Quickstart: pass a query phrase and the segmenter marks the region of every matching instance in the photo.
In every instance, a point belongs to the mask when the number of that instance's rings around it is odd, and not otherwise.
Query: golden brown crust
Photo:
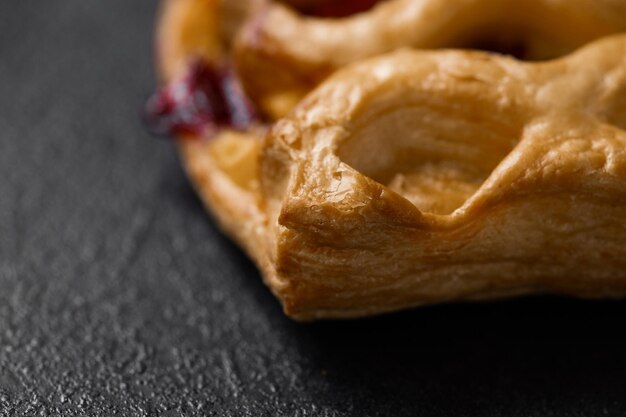
[[[282,286],[276,277],[266,251],[265,214],[262,209],[257,169],[260,142],[263,132],[257,126],[246,132],[223,131],[210,141],[198,140],[198,138],[184,137],[177,143],[183,164],[196,190],[223,230],[229,235],[244,249],[262,271],[267,284],[274,291]],[[228,0],[167,0],[162,3],[157,34],[157,64],[162,82],[167,83],[184,74],[190,59],[200,56],[208,61],[217,62],[224,60],[227,42],[222,38],[225,28],[217,23],[225,13],[223,8],[228,7]],[[229,28],[243,23],[234,16],[245,16],[244,2],[249,6],[248,12],[257,6],[255,0],[248,0],[239,4],[239,9],[223,20]]]
[[[251,96],[262,105],[271,108],[275,96],[296,95],[300,97],[331,73],[349,63],[404,47],[433,48],[466,47],[515,49],[527,59],[533,60],[551,58],[565,54],[597,38],[626,30],[626,3],[620,0],[529,0],[521,2],[510,0],[459,0],[454,2],[438,0],[392,0],[380,4],[370,11],[341,19],[329,19],[306,16],[278,3],[271,3],[252,21],[246,26],[237,42],[236,55],[238,66],[244,85]]]
[[[224,131],[211,141],[180,141],[182,160],[200,195],[226,232],[234,238],[257,263],[267,284],[281,300],[288,315],[301,320],[364,316],[429,303],[466,299],[483,299],[535,292],[555,292],[588,297],[626,295],[626,131],[626,35],[599,41],[563,59],[533,64],[479,52],[403,50],[346,67],[332,76],[270,130],[261,143],[259,131],[240,133]],[[199,0],[168,0],[161,24],[161,68],[167,80],[192,51],[204,51],[208,59],[219,58],[221,37],[177,45],[190,22],[199,22],[177,8],[195,7]],[[204,8],[216,4],[202,0]]]
[[[524,64],[514,60],[475,52],[425,52],[403,51],[348,67],[330,78],[292,113],[273,128],[262,154],[262,181],[271,233],[276,234],[276,268],[290,285],[286,287],[293,302],[286,307],[290,314],[303,318],[363,315],[426,303],[460,299],[486,298],[530,292],[559,292],[583,296],[602,296],[626,293],[625,208],[617,202],[626,201],[626,132],[606,121],[614,116],[604,113],[605,99],[626,93],[626,36],[595,44],[567,58],[544,64]],[[461,172],[474,186],[475,176],[484,176],[471,194],[448,214],[410,203],[412,189],[403,197],[384,184],[395,170],[404,169],[404,175],[422,180],[424,165],[444,176]],[[442,199],[449,199],[447,183],[438,190]],[[409,154],[411,164],[400,163]],[[607,83],[604,74],[610,74],[613,82]]]

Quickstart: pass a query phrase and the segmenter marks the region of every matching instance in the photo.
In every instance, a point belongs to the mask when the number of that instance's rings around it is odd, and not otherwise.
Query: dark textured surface
[[[152,86],[151,29],[155,5],[146,0],[21,0],[0,2],[0,415],[114,416],[119,415],[418,416],[626,416],[626,344],[623,340],[626,312],[625,302],[586,302],[549,298],[538,298],[479,305],[442,306],[368,320],[302,325],[287,320],[247,259],[217,231],[188,186],[170,144],[147,137],[138,121],[137,112]]]

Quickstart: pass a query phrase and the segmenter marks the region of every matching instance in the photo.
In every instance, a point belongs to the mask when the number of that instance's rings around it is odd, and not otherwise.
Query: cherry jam
[[[188,134],[197,137],[209,138],[224,128],[230,128],[238,130],[245,130],[258,119],[256,111],[250,101],[245,95],[232,67],[225,65],[211,65],[201,60],[194,60],[186,74],[180,79],[163,88],[151,97],[146,104],[144,118],[148,128],[153,134],[164,136],[173,136],[183,134]]]
[[[382,0],[316,0],[295,8],[301,13],[305,15],[326,18],[341,18],[369,10]]]

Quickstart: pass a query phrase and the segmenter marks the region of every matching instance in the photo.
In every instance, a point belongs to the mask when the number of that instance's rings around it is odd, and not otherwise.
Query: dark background
[[[156,3],[145,0],[18,0],[0,2],[0,416],[234,415],[303,416],[626,416],[626,344],[623,340],[626,308],[625,302],[587,302],[545,297],[487,304],[442,306],[360,321],[297,324],[284,317],[279,306],[244,255],[218,231],[187,184],[171,143],[151,138],[143,130],[137,114],[153,86],[152,29]]]

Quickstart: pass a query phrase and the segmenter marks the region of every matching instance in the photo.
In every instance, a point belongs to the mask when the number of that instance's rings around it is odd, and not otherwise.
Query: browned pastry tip
[[[187,70],[190,60],[200,58],[210,62],[217,62],[227,60],[231,45],[237,33],[246,20],[258,10],[266,2],[263,0],[163,0],[161,6],[157,30],[156,48],[157,52],[157,62],[160,74],[166,83],[178,77]]]

